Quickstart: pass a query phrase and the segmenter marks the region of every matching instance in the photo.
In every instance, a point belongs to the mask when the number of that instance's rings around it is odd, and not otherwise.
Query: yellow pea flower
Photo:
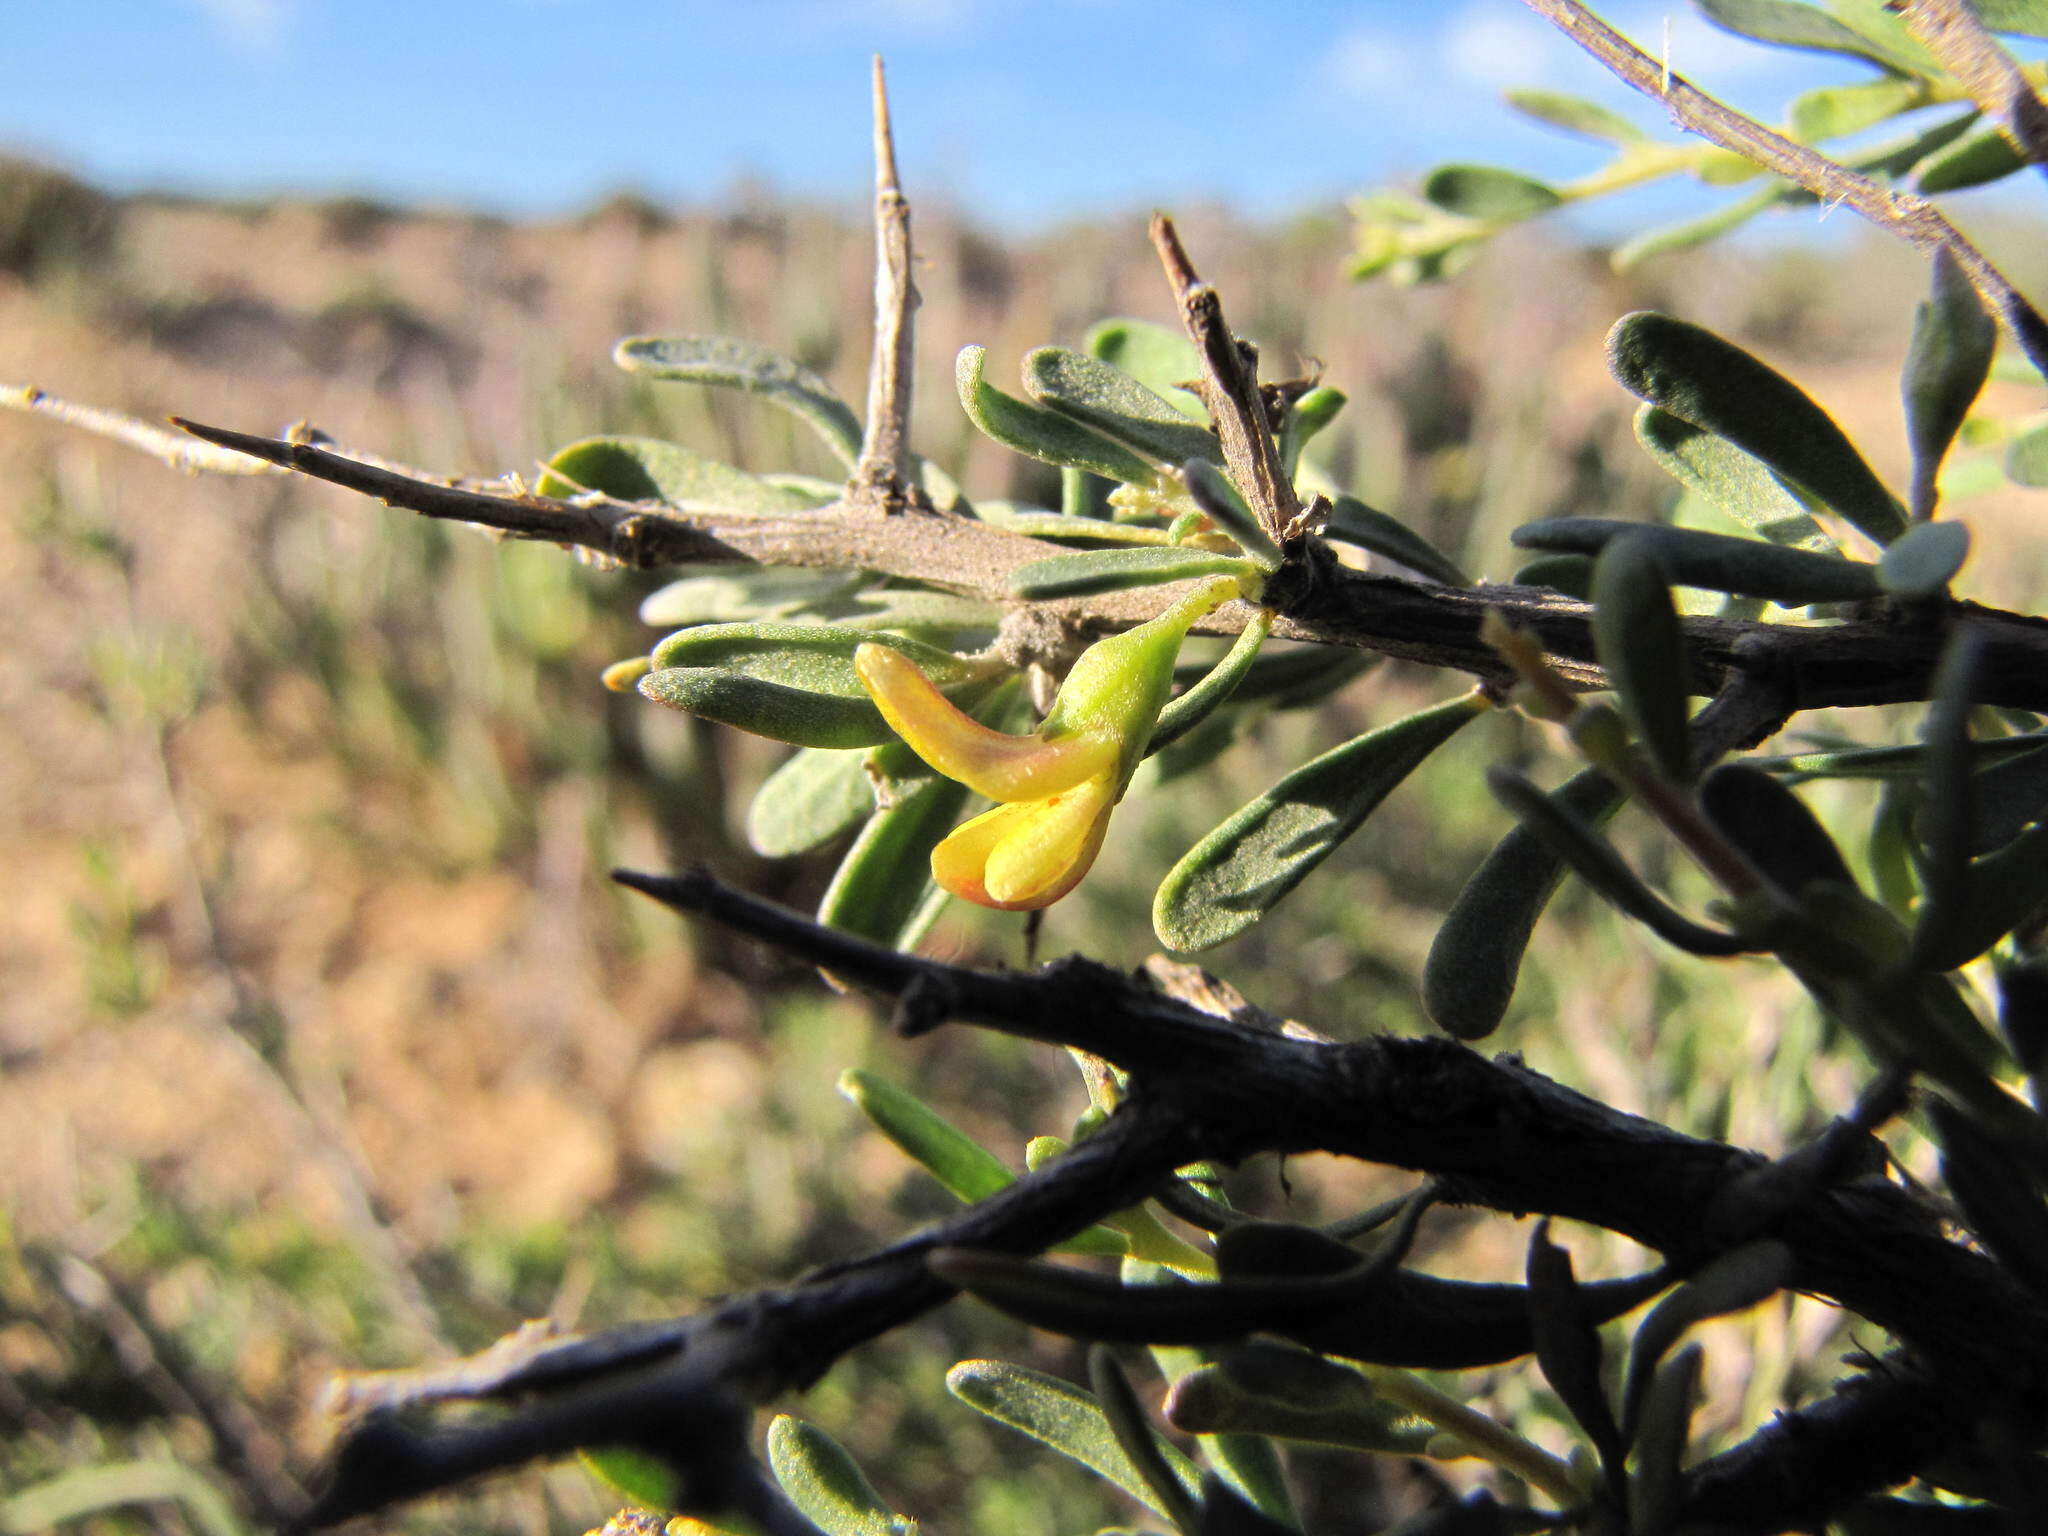
[[[1068,893],[1088,871],[1100,848],[1109,816],[1139,764],[1171,687],[1173,665],[1188,630],[1197,620],[1241,593],[1237,578],[1219,577],[1206,582],[1157,618],[1092,645],[1074,664],[1045,718],[1031,734],[1015,735],[988,728],[962,712],[902,653],[882,644],[863,644],[855,654],[856,673],[890,726],[935,770],[1000,803],[956,828],[932,853],[933,878],[949,893],[1002,911],[1043,908]]]

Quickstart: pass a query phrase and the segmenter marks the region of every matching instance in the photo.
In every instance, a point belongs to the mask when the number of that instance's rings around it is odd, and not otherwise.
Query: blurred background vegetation
[[[0,868],[0,1530],[243,1532],[290,1507],[326,1433],[319,1396],[330,1375],[471,1351],[531,1316],[582,1326],[666,1314],[860,1251],[944,1210],[949,1198],[877,1135],[834,1087],[856,1065],[915,1087],[1016,1163],[1029,1136],[1067,1131],[1085,1096],[1064,1057],[958,1031],[897,1043],[868,1007],[757,951],[620,894],[605,871],[697,861],[796,906],[814,904],[833,858],[771,863],[748,851],[737,819],[781,750],[598,688],[601,667],[648,646],[633,611],[652,580],[411,518],[307,484],[184,479],[112,445],[14,416],[0,423]],[[809,440],[744,403],[615,373],[608,348],[623,332],[735,333],[790,352],[860,399],[871,287],[867,229],[832,210],[753,199],[682,213],[621,195],[561,223],[519,224],[342,199],[231,204],[103,194],[40,165],[0,163],[0,373],[121,410],[269,431],[304,417],[346,444],[458,473],[526,470],[560,443],[602,429],[673,437],[735,462],[833,472]],[[1403,292],[1346,278],[1348,228],[1332,216],[1261,229],[1181,208],[1183,235],[1274,376],[1319,370],[1354,402],[1315,451],[1338,482],[1409,520],[1483,578],[1510,576],[1509,527],[1554,512],[1651,516],[1676,494],[1631,440],[1631,399],[1607,379],[1599,339],[1624,310],[1658,306],[1717,329],[1799,378],[1895,481],[1904,462],[1895,380],[1925,268],[1879,238],[1685,252],[1615,276],[1601,254],[1518,230],[1447,286]],[[1504,1041],[1538,1068],[1622,1108],[1775,1153],[1848,1104],[1860,1071],[1769,967],[1672,959],[1569,888],[1541,932]],[[1506,822],[1477,771],[1502,756],[1546,763],[1540,735],[1504,717],[1466,734],[1267,924],[1205,960],[1256,1001],[1337,1034],[1426,1030],[1413,981],[1438,916]],[[795,1408],[846,1442],[900,1507],[942,1529],[1065,1535],[1121,1517],[1102,1485],[946,1400],[940,1376],[958,1357],[1005,1355],[1073,1375],[1070,1347],[962,1305],[856,1353]],[[970,432],[948,387],[956,348],[987,343],[997,370],[1112,313],[1172,319],[1138,217],[1007,244],[922,207],[919,443],[977,494],[1056,501],[1046,475]],[[1260,737],[1119,816],[1095,876],[1049,916],[1041,945],[1135,965],[1149,949],[1149,892],[1178,852],[1292,761],[1457,685],[1385,665],[1318,714],[1274,715]],[[1782,1298],[1726,1329],[1706,1396],[1725,1439],[1824,1383],[1843,1339],[1818,1303]],[[567,1465],[385,1522],[404,1530],[573,1531],[602,1521],[614,1501]],[[2048,558],[2026,492],[2005,488],[1962,505],[1979,539],[1963,595],[2014,604],[2039,595]],[[1461,1475],[1304,1451],[1305,1512],[1359,1525]],[[1240,1171],[1239,1198],[1271,1214],[1339,1214],[1394,1190],[1363,1170],[1319,1160]],[[1430,1266],[1478,1279],[1513,1275],[1527,1233],[1446,1213],[1427,1227]],[[1479,1399],[1562,1448],[1533,1372],[1462,1377]],[[1017,962],[1018,919],[950,911],[930,948]],[[1628,1257],[1582,1239],[1581,1272],[1618,1270]],[[1867,819],[1855,785],[1822,807]]]

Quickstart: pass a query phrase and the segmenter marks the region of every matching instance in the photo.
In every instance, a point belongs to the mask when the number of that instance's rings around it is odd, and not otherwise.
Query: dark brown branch
[[[1342,1044],[1303,1039],[1205,1014],[1124,974],[1073,958],[1026,973],[986,973],[881,949],[699,875],[619,877],[679,910],[700,914],[886,997],[920,988],[951,1017],[1097,1053],[1130,1073],[1130,1096],[1100,1131],[1051,1164],[911,1239],[779,1289],[733,1299],[704,1314],[583,1339],[522,1343],[492,1368],[483,1359],[376,1399],[394,1407],[459,1395],[536,1398],[500,1420],[415,1430],[378,1411],[349,1431],[336,1458],[336,1482],[313,1520],[336,1520],[494,1469],[579,1446],[647,1442],[648,1422],[702,1426],[702,1449],[652,1447],[707,1476],[736,1452],[717,1430],[738,1407],[814,1381],[840,1354],[943,1303],[953,1291],[923,1264],[936,1247],[1033,1254],[1132,1202],[1185,1162],[1317,1149],[1433,1174],[1442,1199],[1519,1214],[1537,1212],[1582,1219],[1638,1239],[1685,1273],[1727,1244],[1726,1198],[1764,1159],[1614,1111],[1505,1059],[1492,1063],[1452,1041],[1378,1038]],[[1794,1249],[1796,1288],[1837,1299],[1900,1337],[1909,1354],[1694,1472],[1690,1496],[1720,1530],[1778,1531],[1786,1509],[1818,1511],[1896,1481],[1970,1434],[1976,1416],[2038,1393],[2048,1370],[2048,1314],[1992,1261],[1953,1242],[1909,1191],[1853,1164],[1850,1183],[1817,1186],[1773,1216],[1770,1232]]]
[[[1230,472],[1265,529],[1280,544],[1298,533],[1302,508],[1291,481],[1284,472],[1256,379],[1256,355],[1232,333],[1223,315],[1219,294],[1196,273],[1170,218],[1155,213],[1149,229],[1187,332],[1202,358],[1205,376],[1199,383],[1204,404],[1208,407]]]
[[[1925,198],[1885,186],[1771,130],[1702,91],[1633,44],[1577,0],[1523,0],[1628,85],[1665,106],[1677,124],[1801,186],[1829,204],[1843,204],[1926,253],[1946,246],[1989,307],[2000,317],[2036,367],[2048,374],[2048,323],[2002,272]]]
[[[319,448],[181,421],[194,436],[427,515],[593,550],[634,567],[716,560],[868,571],[916,580],[995,603],[1010,603],[1009,576],[1019,565],[1045,557],[1047,545],[971,519],[881,518],[843,502],[796,514],[757,515],[580,497],[571,501],[414,479]],[[1560,673],[1578,688],[1604,686],[1591,641],[1590,605],[1545,589],[1510,586],[1448,587],[1353,571],[1326,560],[1284,570],[1263,597],[1282,614],[1272,630],[1276,637],[1366,649],[1507,684],[1512,676],[1479,632],[1487,611],[1537,635]],[[1925,701],[1947,629],[1916,615],[1889,614],[1832,625],[1794,625],[1698,616],[1684,620],[1698,693],[1715,693],[1733,675],[1770,678],[1776,710]],[[2048,621],[1959,602],[1953,609],[1986,631],[1986,704],[2048,710]],[[1121,629],[1153,617],[1172,599],[1167,589],[1143,588],[1032,606],[1084,633]],[[1235,635],[1253,610],[1231,603],[1197,625],[1200,634]]]

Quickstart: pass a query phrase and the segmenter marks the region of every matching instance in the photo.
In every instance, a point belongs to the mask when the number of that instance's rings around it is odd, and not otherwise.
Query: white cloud
[[[1673,4],[1637,4],[1618,7],[1610,15],[1610,22],[1644,51],[1709,90],[1792,76],[1827,62],[1826,55],[1775,48],[1743,38],[1712,25],[1690,7]]]
[[[1449,80],[1462,87],[1491,94],[1511,86],[1553,85],[1577,55],[1574,47],[1560,33],[1525,12],[1507,9],[1484,1],[1468,5],[1449,20],[1439,38],[1440,63]]]
[[[273,55],[282,49],[296,10],[296,0],[188,0],[235,45],[251,53]]]
[[[1416,82],[1416,60],[1407,43],[1387,32],[1376,28],[1360,27],[1345,31],[1325,55],[1321,66],[1323,75],[1336,91],[1371,102],[1411,90]]]

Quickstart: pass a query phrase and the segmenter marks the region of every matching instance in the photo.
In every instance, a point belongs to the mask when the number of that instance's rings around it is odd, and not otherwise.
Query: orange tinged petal
[[[1105,833],[1116,786],[1106,773],[1075,788],[1038,800],[1000,805],[963,824],[934,850],[932,864],[935,880],[947,891],[982,905],[1005,910],[1028,910],[1046,906],[1068,893],[1091,868]]]
[[[856,649],[854,668],[886,721],[933,769],[998,801],[1036,800],[1066,790],[1095,776],[1117,757],[1117,743],[1104,731],[1084,731],[1049,741],[1036,734],[1019,736],[991,729],[959,710],[907,656],[889,646],[871,642]]]

